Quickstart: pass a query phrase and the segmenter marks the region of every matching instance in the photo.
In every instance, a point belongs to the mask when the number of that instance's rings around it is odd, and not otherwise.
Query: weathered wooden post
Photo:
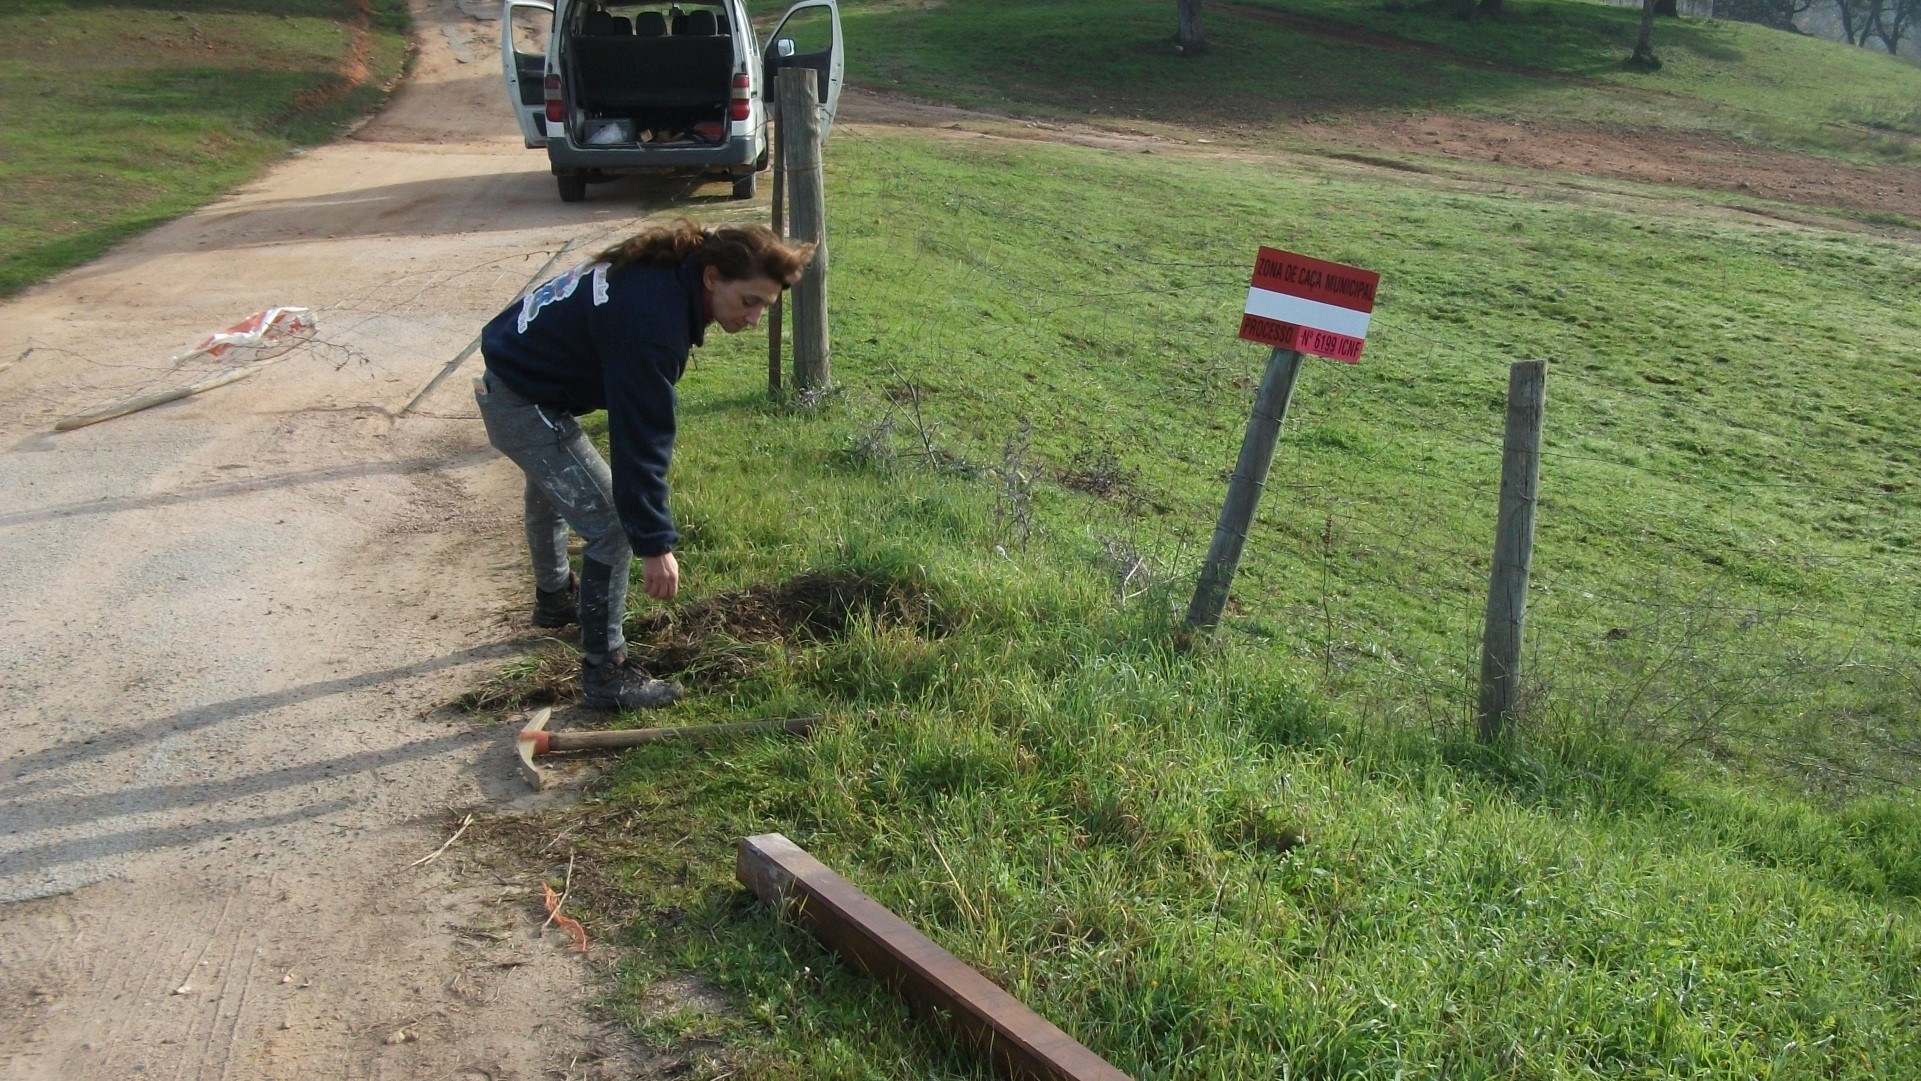
[[[793,290],[794,381],[799,390],[829,386],[831,374],[826,291],[829,258],[825,235],[824,187],[821,165],[821,132],[816,73],[812,68],[791,67],[780,70],[779,102],[782,139],[791,208],[791,231],[794,239],[817,243],[816,253]]]
[[[1511,366],[1504,440],[1498,517],[1485,618],[1478,700],[1478,735],[1482,742],[1497,742],[1508,729],[1518,697],[1535,516],[1545,396],[1545,361],[1520,361]]]
[[[771,155],[773,163],[771,229],[778,236],[785,237],[785,200],[784,125],[776,114],[774,126],[774,142]],[[782,319],[785,292],[775,297],[768,314],[769,328],[768,384],[770,399],[778,399],[782,382]],[[776,99],[776,113],[780,103]]]
[[[1238,337],[1270,346],[1272,352],[1245,431],[1242,447],[1185,622],[1189,630],[1211,631],[1219,622],[1269,470],[1278,436],[1306,353],[1358,364],[1378,288],[1379,274],[1359,268],[1331,263],[1263,246],[1258,254]]]
[[[1274,348],[1245,430],[1242,447],[1185,623],[1191,628],[1206,630],[1218,625],[1272,461],[1279,434],[1304,356],[1293,349]]]

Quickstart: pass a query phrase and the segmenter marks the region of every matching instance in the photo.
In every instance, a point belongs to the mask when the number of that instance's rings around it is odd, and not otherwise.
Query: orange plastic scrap
[[[554,923],[570,935],[574,939],[573,951],[583,954],[588,953],[588,939],[584,928],[579,921],[559,913],[561,898],[550,886],[543,883],[545,894],[545,908]]]

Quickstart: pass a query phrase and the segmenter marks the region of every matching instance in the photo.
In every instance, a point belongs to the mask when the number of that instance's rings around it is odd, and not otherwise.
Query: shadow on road
[[[90,500],[0,514],[0,528],[38,522],[139,511],[372,476],[430,474],[476,464],[498,456],[490,446],[447,457],[419,457],[383,462],[355,463],[224,481],[185,489],[121,497]]]
[[[766,213],[764,204],[733,200],[728,182],[693,176],[628,176],[590,185],[584,203],[561,203],[550,173],[530,170],[409,180],[289,199],[245,202],[204,212],[192,222],[197,227],[154,236],[144,252],[151,257],[369,237],[441,237],[451,233],[486,233],[548,228],[578,229],[695,208],[734,204],[760,217]]]
[[[515,639],[486,643],[408,665],[366,672],[193,708],[86,739],[69,740],[21,755],[7,763],[4,792],[8,817],[20,809],[39,809],[42,805],[25,805],[17,798],[62,782],[50,773],[165,739],[244,717],[339,694],[356,692],[474,662],[501,657],[524,644]],[[211,783],[226,798],[260,790],[244,779]],[[166,786],[152,791],[190,791],[197,786]],[[76,804],[68,809],[76,813],[91,813],[91,805]],[[455,742],[479,738],[469,733],[456,737]],[[292,772],[313,772],[325,763]],[[126,798],[128,793],[116,793],[114,798]]]

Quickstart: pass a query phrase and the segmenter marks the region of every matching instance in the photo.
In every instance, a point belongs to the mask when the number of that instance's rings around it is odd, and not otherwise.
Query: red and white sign
[[[1238,337],[1276,348],[1314,354],[1349,363],[1358,363],[1379,283],[1379,273],[1315,259],[1263,246],[1259,251]]]

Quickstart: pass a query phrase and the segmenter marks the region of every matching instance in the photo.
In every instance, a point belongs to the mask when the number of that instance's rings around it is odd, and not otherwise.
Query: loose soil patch
[[[719,594],[709,600],[653,613],[631,625],[630,651],[654,675],[690,677],[700,682],[724,682],[744,676],[752,665],[751,654],[737,647],[780,640],[822,642],[844,638],[859,622],[870,621],[881,627],[904,627],[927,637],[946,634],[947,626],[932,598],[916,585],[845,573],[807,573],[776,584]]]
[[[1895,166],[1854,165],[1798,153],[1748,146],[1730,138],[1436,114],[1419,117],[1351,115],[1334,122],[1301,121],[1294,129],[1330,157],[1413,173],[1434,174],[1438,169],[1385,156],[1392,152],[1495,163],[1521,170],[1537,170],[1727,192],[1820,209],[1842,209],[1878,217],[1886,224],[1921,222],[1921,168]],[[1223,136],[1224,143],[1194,144],[1166,136],[1096,125],[1043,122],[911,101],[896,95],[862,91],[847,95],[849,117],[853,122],[917,128],[959,138],[993,137],[1070,144],[1108,150],[1176,154],[1189,157],[1248,158],[1272,152],[1245,144],[1245,135]]]
[[[354,13],[347,26],[350,37],[349,48],[339,61],[336,80],[296,96],[292,106],[299,111],[310,111],[334,104],[345,99],[351,92],[367,82],[371,76],[374,41],[370,30],[372,19],[370,0],[356,0]]]
[[[518,911],[520,928],[539,927],[537,948],[573,955],[571,937],[545,923],[544,885],[560,895],[560,913],[581,923],[590,945],[581,961],[607,983],[618,982],[623,939],[636,921],[649,918],[624,879],[623,863],[632,857],[622,844],[646,832],[644,817],[630,807],[574,804],[526,813],[475,815],[467,835],[474,843],[464,851],[465,871],[474,878],[484,871],[497,883],[502,908]],[[589,1008],[594,1020],[610,1027],[639,1021],[642,1025],[691,1012],[717,1019],[739,1018],[740,1010],[725,994],[691,973],[656,981],[628,1000],[603,1000]],[[754,1062],[751,1052],[728,1048],[696,1033],[656,1029],[639,1049],[622,1048],[640,1069],[639,1079],[731,1076]],[[650,917],[671,927],[684,913],[670,911]],[[448,831],[460,825],[449,815]],[[743,906],[754,899],[742,890]],[[475,928],[470,931],[485,936],[489,929]]]
[[[659,610],[627,624],[628,654],[655,678],[673,678],[701,687],[716,687],[744,678],[764,656],[764,645],[774,642],[815,644],[842,639],[864,621],[885,628],[906,628],[923,637],[943,637],[952,627],[932,597],[917,584],[850,573],[814,572],[769,584],[718,594],[705,600]],[[579,659],[574,650],[556,645],[535,651],[506,668],[457,703],[464,709],[491,713],[520,711],[537,706],[570,703],[578,698]]]
[[[1736,193],[1789,203],[1921,220],[1921,169],[1893,166],[1857,166],[1790,152],[1752,147],[1724,137],[1571,126],[1432,114],[1425,117],[1346,116],[1338,123],[1303,123],[1300,130],[1317,141],[1497,163],[1518,168],[1548,170]]]

